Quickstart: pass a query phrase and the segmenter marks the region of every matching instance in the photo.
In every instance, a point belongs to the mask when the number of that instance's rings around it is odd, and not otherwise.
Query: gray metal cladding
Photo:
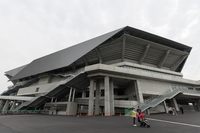
[[[103,35],[97,37],[81,43],[68,48],[62,50],[51,54],[40,58],[33,61],[29,64],[21,71],[12,78],[11,80],[15,80],[30,76],[57,69],[68,66],[93,49],[110,38],[123,29],[123,28],[116,30]]]

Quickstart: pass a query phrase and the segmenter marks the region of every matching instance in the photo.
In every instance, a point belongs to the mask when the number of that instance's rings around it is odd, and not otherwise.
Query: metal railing
[[[176,96],[177,94],[182,93],[196,94],[200,94],[200,91],[194,90],[190,90],[186,87],[182,86],[174,86],[173,85],[172,90],[168,91],[163,95],[160,95],[154,96],[148,99],[143,103],[139,104],[140,107],[142,111],[144,111],[149,108],[154,107],[158,105],[167,99],[170,99]]]
[[[183,90],[181,89],[173,89],[169,91],[168,91],[163,95],[159,95],[152,98],[148,100],[143,103],[142,103],[139,105],[142,111],[144,111],[149,108],[155,107],[167,99],[170,99],[174,97],[178,94],[183,92]]]

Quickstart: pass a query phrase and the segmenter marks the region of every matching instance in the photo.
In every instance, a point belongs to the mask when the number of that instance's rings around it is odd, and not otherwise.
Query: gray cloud
[[[8,85],[6,77],[3,75],[5,71],[28,63],[32,60],[59,50],[96,36],[127,25],[147,31],[185,44],[194,47],[183,70],[184,77],[199,80],[200,78],[200,62],[196,59],[199,57],[200,43],[199,37],[200,31],[199,23],[200,19],[200,1],[196,0],[152,0],[83,0],[74,0],[72,1],[64,0],[0,0],[0,50],[1,48],[0,57],[1,62],[0,73],[0,84],[1,88],[0,92],[6,89]]]

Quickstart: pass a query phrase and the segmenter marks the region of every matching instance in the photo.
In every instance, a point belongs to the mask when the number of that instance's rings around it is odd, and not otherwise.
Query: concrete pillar
[[[146,112],[147,115],[150,115],[150,109],[147,109]]]
[[[88,113],[89,116],[92,116],[94,111],[94,89],[95,85],[93,84],[95,84],[93,79],[90,79],[90,83],[89,92],[89,100]]]
[[[55,98],[54,102],[57,102],[57,98]]]
[[[13,101],[11,106],[10,111],[14,110],[14,109],[16,106],[16,101]]]
[[[75,96],[75,89],[73,89],[73,91],[72,102],[74,102]]]
[[[0,100],[0,111],[1,111],[4,105],[4,101],[2,100]]]
[[[72,101],[71,100],[72,88],[71,86],[70,91],[68,98],[68,102]]]
[[[135,90],[135,81],[131,81],[131,82],[128,88],[129,91],[127,92],[131,95],[129,95],[129,99],[127,100],[135,100],[136,93]]]
[[[52,104],[54,99],[54,98],[52,96],[51,101]]]
[[[82,98],[85,98],[86,96],[86,92],[84,90],[82,93]],[[85,107],[81,105],[80,109],[81,108],[82,111],[84,108]]]
[[[9,106],[9,102],[11,101],[7,100],[6,101],[2,110],[3,115],[4,114],[7,113]]]
[[[200,111],[200,99],[198,99],[197,102],[197,111]]]
[[[179,108],[177,102],[175,98],[173,98],[174,108],[175,106],[176,111],[179,111]]]
[[[105,92],[104,97],[104,112],[105,116],[111,116],[111,104],[109,103],[111,103],[110,99],[111,101],[110,94],[110,84],[109,79],[111,79],[107,76],[105,76],[104,79],[104,89],[105,87],[104,94]]]
[[[136,90],[136,94],[137,100],[139,103],[144,103],[143,95],[141,89],[140,91],[141,87],[140,82],[141,84],[140,80],[137,80],[136,83],[136,88],[135,86]]]
[[[110,80],[110,107],[111,115],[115,115],[114,101],[114,85],[113,80]]]
[[[82,93],[82,98],[85,98],[86,96],[86,92],[84,90]]]
[[[98,80],[96,83],[96,91],[95,95],[96,93],[95,102],[95,115],[99,115],[100,111],[99,103],[100,101],[99,102],[100,98],[100,84]]]
[[[164,108],[166,113],[168,113],[168,108],[166,104],[166,101],[163,101]]]

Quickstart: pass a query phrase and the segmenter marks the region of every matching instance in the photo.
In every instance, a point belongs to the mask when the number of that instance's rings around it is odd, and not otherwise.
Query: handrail
[[[173,89],[166,92],[165,93],[164,95],[159,95],[148,100],[146,101],[148,102],[145,102],[139,105],[142,111],[144,111],[149,108],[154,107],[161,103],[162,102],[167,99],[171,99],[172,98],[178,94],[183,92],[183,89],[181,88],[177,88],[179,89],[171,88]]]

